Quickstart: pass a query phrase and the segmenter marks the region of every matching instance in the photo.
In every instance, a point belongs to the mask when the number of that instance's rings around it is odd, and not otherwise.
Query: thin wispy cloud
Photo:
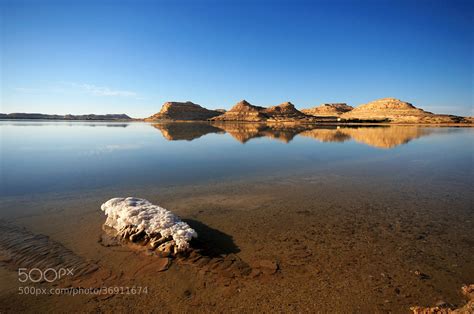
[[[16,91],[22,93],[32,93],[39,92],[42,90],[35,88],[18,87],[14,88],[12,88]]]
[[[92,84],[87,83],[67,82],[58,82],[53,85],[43,88],[17,87],[13,88],[13,90],[19,93],[81,93],[90,95],[94,96],[107,97],[132,97],[138,100],[143,100],[144,98],[140,96],[136,92],[128,90],[117,89],[105,86],[100,86]]]
[[[124,90],[113,89],[108,87],[92,85],[93,84],[75,84],[77,83],[73,84],[83,89],[86,92],[92,95],[99,96],[107,96],[128,97],[136,97],[137,93],[132,91]]]

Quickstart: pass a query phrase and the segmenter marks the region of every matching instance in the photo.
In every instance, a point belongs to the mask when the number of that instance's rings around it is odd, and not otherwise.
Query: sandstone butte
[[[209,110],[191,102],[187,101],[188,102],[166,102],[162,107],[159,113],[157,113],[145,119],[145,121],[205,121],[211,118],[222,114],[222,111],[213,110]]]
[[[228,111],[221,115],[212,118],[209,120],[216,121],[240,121],[259,122],[267,121],[268,117],[264,112],[265,109],[266,108],[252,105],[246,101],[242,100],[235,105]]]
[[[349,106],[345,103],[334,103],[332,104],[323,104],[319,106],[308,109],[304,109],[300,111],[304,113],[305,114],[314,116],[327,117],[335,117],[339,116],[344,113],[353,110],[353,106]]]
[[[290,102],[286,102],[279,105],[266,108],[252,105],[245,100],[242,100],[235,105],[228,111],[221,115],[210,119],[212,121],[234,121],[257,122],[316,122],[315,118],[307,115],[296,109],[294,105]]]
[[[451,115],[434,114],[415,107],[411,104],[394,98],[382,98],[354,108],[343,103],[325,104],[309,109],[297,110],[291,102],[287,102],[267,108],[253,105],[244,100],[240,101],[228,111],[222,110],[209,110],[191,102],[168,102],[164,104],[160,112],[144,120],[147,121],[222,121],[245,122],[289,122],[306,123],[329,122],[377,122],[431,124],[462,123],[470,124],[474,123],[472,117],[462,117]]]
[[[350,111],[347,112],[340,115],[341,120],[381,121],[385,121],[395,123],[470,123],[470,120],[462,117],[451,115],[434,114],[415,107],[411,104],[394,98],[382,98],[359,106]]]

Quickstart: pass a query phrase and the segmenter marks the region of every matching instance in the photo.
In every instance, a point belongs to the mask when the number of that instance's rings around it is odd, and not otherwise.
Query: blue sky
[[[1,24],[1,112],[73,113],[126,113],[134,117],[144,117],[157,112],[165,101],[192,101],[209,108],[229,108],[242,98],[263,107],[291,100],[300,110],[327,102],[344,102],[356,106],[381,97],[395,97],[436,113],[473,115],[473,6],[470,1],[415,0],[411,1],[198,1],[44,1],[0,0]]]

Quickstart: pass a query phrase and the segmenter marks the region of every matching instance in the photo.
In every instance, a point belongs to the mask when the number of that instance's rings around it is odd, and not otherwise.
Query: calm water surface
[[[360,175],[372,179],[393,176],[393,180],[418,180],[420,185],[426,180],[460,184],[471,184],[473,171],[474,131],[470,128],[431,128],[411,126],[353,127],[266,126],[255,124],[232,124],[212,125],[195,123],[167,124],[84,122],[21,122],[1,121],[0,125],[1,143],[1,167],[0,196],[18,196],[49,192],[94,190],[102,187],[157,186],[225,180],[237,178],[263,178],[278,175],[295,175],[311,173]]]

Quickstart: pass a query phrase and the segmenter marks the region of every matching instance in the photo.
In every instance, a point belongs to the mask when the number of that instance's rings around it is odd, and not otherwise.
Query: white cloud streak
[[[81,88],[88,93],[92,95],[99,96],[107,96],[128,97],[135,97],[138,95],[135,92],[126,90],[118,90],[107,87],[98,86],[90,84],[76,84],[77,86]]]
[[[37,88],[19,87],[14,88],[15,91],[21,93],[75,93],[79,92],[95,96],[106,97],[133,97],[137,99],[143,99],[134,91],[115,89],[104,86],[99,86],[91,84],[85,83],[64,82],[60,82],[55,84],[60,86],[49,87],[41,89]]]

